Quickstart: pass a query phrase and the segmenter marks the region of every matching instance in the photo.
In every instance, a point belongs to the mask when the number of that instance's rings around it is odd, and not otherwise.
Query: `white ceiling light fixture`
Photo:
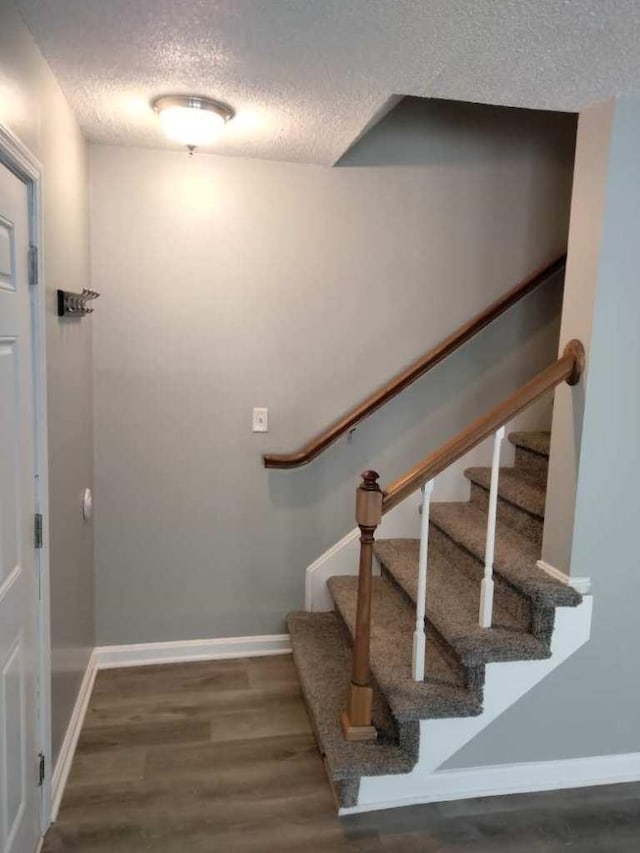
[[[235,113],[229,105],[206,97],[190,95],[164,95],[153,100],[151,105],[158,115],[161,126],[167,137],[186,146],[192,155],[197,146],[210,144],[218,138],[227,122],[232,119]]]

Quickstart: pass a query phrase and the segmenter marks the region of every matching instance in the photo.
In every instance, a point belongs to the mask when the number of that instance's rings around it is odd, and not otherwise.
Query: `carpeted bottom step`
[[[370,650],[370,663],[372,674],[384,695],[395,718],[401,724],[407,721],[431,718],[471,716],[481,713],[481,684],[469,684],[469,673],[433,629],[427,630],[426,672],[424,681],[414,682],[411,671],[413,636],[415,625],[415,610],[393,583],[384,578],[375,577],[372,584],[372,604]],[[357,596],[357,578],[350,576],[330,577],[328,586],[337,610],[354,637]]]
[[[472,667],[481,666],[489,662],[547,658],[550,653],[548,645],[531,635],[531,611],[527,601],[514,593],[508,585],[496,578],[494,598],[493,627],[489,629],[481,628],[478,623],[480,594],[481,568],[477,560],[459,549],[453,552],[443,546],[437,538],[432,537],[429,546],[426,603],[426,617],[456,653],[465,666]],[[417,586],[419,539],[394,539],[375,542],[375,553],[383,567],[414,604],[417,598]]]
[[[345,707],[351,664],[351,650],[343,628],[335,613],[293,612],[287,618],[293,653],[303,692],[318,744],[337,796],[342,806],[354,805],[357,800],[359,778],[364,775],[383,775],[409,772],[417,761],[418,739],[417,725],[404,731],[400,747],[396,725],[380,692],[374,685],[374,702],[373,721],[380,733],[376,742],[348,742],[344,740],[340,723],[340,716]]]

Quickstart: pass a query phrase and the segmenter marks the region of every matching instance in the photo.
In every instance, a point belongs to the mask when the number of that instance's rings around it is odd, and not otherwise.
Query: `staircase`
[[[571,579],[540,561],[548,469],[549,435],[545,433],[512,433],[510,438],[516,449],[514,468],[500,468],[501,447],[507,425],[560,385],[577,386],[583,377],[586,355],[581,341],[568,341],[556,360],[382,489],[377,471],[366,470],[356,491],[356,527],[307,568],[305,611],[288,615],[288,624],[294,656],[318,742],[341,814],[422,802],[566,786],[574,777],[568,768],[563,783],[553,768],[519,765],[450,770],[445,762],[588,640],[591,624],[592,596],[581,597]],[[289,469],[306,465],[402,391],[464,345],[525,296],[564,268],[564,256],[531,274],[295,451],[263,454],[265,468]],[[436,478],[456,476],[468,454],[493,439],[492,466],[467,468],[470,500],[431,504]],[[581,589],[588,589],[588,579],[582,578]]]
[[[548,660],[554,655],[552,641],[559,608],[579,608],[582,596],[570,586],[556,580],[535,565],[540,558],[549,450],[549,433],[513,433],[508,437],[515,447],[515,467],[500,469],[495,537],[493,619],[490,628],[479,628],[480,583],[484,574],[491,468],[469,468],[464,472],[471,485],[469,502],[430,504],[426,593],[426,644],[424,681],[412,678],[412,657],[418,583],[419,539],[379,539],[373,549],[382,573],[372,578],[369,662],[373,697],[371,717],[378,739],[365,741],[347,740],[339,721],[351,675],[359,579],[348,575],[331,577],[327,584],[334,606],[333,612],[294,612],[287,618],[293,653],[316,738],[340,809],[348,810],[361,804],[361,779],[400,777],[411,780],[419,763],[430,773],[514,700],[508,689],[498,699],[492,694],[490,714],[486,710],[487,665]],[[425,756],[425,721],[462,719],[478,718],[478,724],[464,729],[438,728],[436,758]],[[570,652],[564,652],[548,668],[531,670],[518,689],[522,694]]]

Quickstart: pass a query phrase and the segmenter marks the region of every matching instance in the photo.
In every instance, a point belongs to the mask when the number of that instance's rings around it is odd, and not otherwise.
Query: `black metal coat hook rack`
[[[57,289],[58,305],[58,317],[81,317],[94,312],[94,309],[87,304],[100,296],[99,292],[84,287],[81,293],[76,293]]]

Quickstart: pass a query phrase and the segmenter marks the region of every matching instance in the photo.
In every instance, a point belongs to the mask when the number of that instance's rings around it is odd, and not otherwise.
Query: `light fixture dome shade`
[[[209,144],[218,138],[226,122],[233,117],[234,111],[226,104],[205,97],[186,95],[169,95],[159,97],[152,102],[153,109],[157,112],[162,129],[168,138],[190,148]]]

